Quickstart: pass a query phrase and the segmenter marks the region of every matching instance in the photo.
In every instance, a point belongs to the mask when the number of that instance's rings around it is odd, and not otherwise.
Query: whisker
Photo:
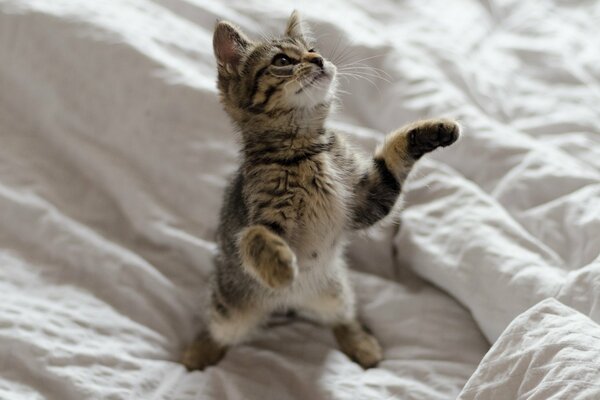
[[[370,83],[380,94],[381,92],[379,88],[370,78],[363,75],[359,75],[354,73],[347,72],[343,72],[338,74],[341,78],[342,77],[344,76],[353,78],[357,80],[363,79]]]
[[[351,64],[363,62],[364,61],[373,59],[382,57],[385,55],[383,54],[375,54],[375,55],[367,57],[357,60],[353,61],[353,63]]]
[[[392,83],[392,81],[382,76],[381,74],[373,73],[369,71],[353,70],[346,69],[342,70],[337,70],[341,73],[351,73],[360,76],[371,77],[369,78],[379,79],[387,83]]]
[[[340,43],[341,43],[342,37],[341,32],[338,36],[337,41],[331,53],[329,58],[332,60],[335,60]]]
[[[357,74],[362,75],[370,76],[376,78],[381,79],[387,82],[390,82],[390,79],[389,79],[382,74],[377,71],[373,71],[369,69],[359,69],[349,68],[345,68],[343,69],[338,69],[339,72],[349,72]]]
[[[387,78],[392,79],[392,76],[391,76],[385,71],[381,69],[369,66],[363,66],[359,65],[359,66],[344,67],[340,67],[339,69],[344,70],[348,69],[353,70],[367,70],[373,73],[378,74],[385,75]]]
[[[371,78],[367,76],[349,72],[343,72],[338,74],[340,76],[347,76],[352,77],[356,79],[364,79],[374,84],[374,82],[368,78]]]
[[[347,44],[342,49],[338,57],[335,59],[334,64],[339,65],[341,65],[347,61],[352,55],[355,49],[351,47],[350,48],[351,44]]]
[[[350,95],[351,93],[345,90],[338,88],[337,87],[335,92],[338,93],[348,94]],[[343,77],[346,79],[347,79],[347,77]]]

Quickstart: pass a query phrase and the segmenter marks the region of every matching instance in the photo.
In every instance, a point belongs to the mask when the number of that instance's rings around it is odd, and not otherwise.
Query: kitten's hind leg
[[[236,309],[229,307],[225,307],[222,303],[213,301],[208,329],[201,332],[190,346],[186,350],[182,358],[182,363],[190,370],[202,370],[207,367],[218,363],[224,356],[229,347],[240,343],[249,338],[259,325],[265,319],[265,313],[261,310],[257,308],[249,308],[245,310]]]
[[[383,359],[382,349],[376,338],[357,320],[354,302],[354,293],[344,273],[343,279],[333,284],[319,296],[303,304],[303,310],[308,311],[308,315],[332,327],[333,334],[341,351],[354,361],[366,369],[374,367]]]

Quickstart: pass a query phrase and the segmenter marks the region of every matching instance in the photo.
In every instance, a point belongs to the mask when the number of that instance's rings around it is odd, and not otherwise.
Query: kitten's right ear
[[[216,25],[213,37],[213,47],[217,62],[219,67],[230,71],[236,69],[243,55],[251,43],[249,39],[245,36],[243,32],[228,22],[220,21]]]

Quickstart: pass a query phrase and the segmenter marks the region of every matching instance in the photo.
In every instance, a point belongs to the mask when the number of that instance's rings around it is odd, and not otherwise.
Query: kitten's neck
[[[311,110],[275,110],[257,115],[240,125],[244,149],[288,147],[299,148],[322,142],[326,133],[325,122],[329,112],[329,105],[324,104]]]
[[[242,154],[247,161],[257,161],[265,159],[276,160],[289,160],[307,152],[312,152],[314,148],[319,148],[329,142],[331,134],[325,128],[326,112],[321,112],[320,114],[302,115],[291,113],[274,118],[268,118],[261,121],[255,120],[252,124],[242,127]]]
[[[278,121],[274,124],[273,121],[264,121],[264,123],[259,123],[249,124],[241,127],[242,136],[244,142],[249,141],[253,141],[259,138],[276,137],[318,137],[325,128],[325,120],[320,120],[316,119],[308,121],[301,121],[291,119],[283,121]]]

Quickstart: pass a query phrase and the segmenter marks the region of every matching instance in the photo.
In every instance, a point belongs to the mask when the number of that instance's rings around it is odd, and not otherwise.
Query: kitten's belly
[[[303,213],[305,218],[297,223],[301,228],[295,232],[294,236],[290,244],[296,255],[300,270],[324,266],[340,255],[340,246],[343,241],[343,230],[345,223],[345,217],[344,208],[340,201],[336,198],[322,199],[318,203],[320,209],[314,210],[307,210]]]
[[[333,283],[339,280],[340,268],[344,268],[344,263],[342,257],[345,245],[345,238],[340,236],[334,246],[320,249],[320,253],[316,258],[310,257],[298,256],[298,265],[299,269],[298,274],[290,287],[280,293],[279,301],[289,307],[301,307],[305,302],[317,297],[330,288]]]
[[[341,237],[337,237],[329,241],[325,240],[320,246],[314,245],[306,249],[294,249],[296,255],[299,269],[301,273],[305,270],[316,268],[326,268],[330,264],[338,257],[342,256],[341,245]]]
[[[292,246],[297,258],[298,273],[287,295],[287,304],[291,307],[301,307],[307,301],[319,296],[330,288],[333,282],[338,281],[339,269],[343,264],[343,254],[346,241],[341,222],[333,224],[329,220],[329,226],[313,226],[314,231],[307,231],[301,246]]]
[[[302,199],[296,198],[303,207],[296,208],[298,218],[295,222],[295,228],[292,234],[288,239],[288,243],[296,255],[298,268],[298,274],[290,288],[282,292],[281,302],[291,307],[300,306],[308,300],[318,296],[329,288],[338,278],[340,269],[344,265],[342,256],[346,242],[345,236],[346,214],[345,199],[348,197],[340,179],[333,175],[326,173],[320,176],[326,190],[317,190],[314,185],[306,184],[301,192]]]

